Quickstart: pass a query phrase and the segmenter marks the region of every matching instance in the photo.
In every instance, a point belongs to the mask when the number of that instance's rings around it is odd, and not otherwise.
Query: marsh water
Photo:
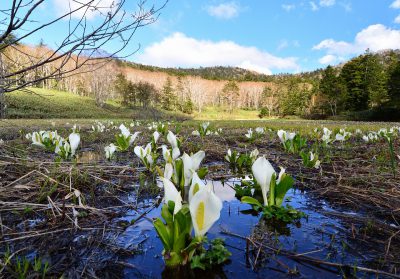
[[[333,269],[292,259],[263,248],[261,254],[258,247],[254,247],[244,238],[255,233],[269,239],[267,244],[279,250],[285,250],[327,261],[344,264],[348,266],[369,266],[374,259],[372,249],[366,245],[361,245],[352,237],[350,229],[339,219],[333,216],[338,212],[323,201],[319,202],[308,193],[295,190],[290,191],[285,202],[308,215],[295,224],[272,224],[250,209],[249,205],[241,203],[235,196],[235,192],[231,186],[235,183],[234,179],[223,183],[217,181],[213,182],[215,192],[223,202],[223,207],[219,221],[211,228],[207,235],[210,240],[217,237],[225,239],[226,246],[232,254],[231,261],[217,269],[206,272],[199,270],[170,270],[166,269],[161,255],[163,247],[153,228],[152,219],[159,217],[162,204],[152,209],[154,199],[141,200],[142,211],[129,211],[124,218],[118,218],[115,222],[134,220],[147,211],[147,215],[128,227],[115,241],[124,248],[139,248],[140,252],[125,259],[129,266],[124,271],[125,278],[244,278],[285,278],[292,276],[303,278],[338,278],[349,272],[353,271]],[[374,275],[356,273],[357,276],[369,277]],[[344,212],[349,215],[357,214],[354,212]]]

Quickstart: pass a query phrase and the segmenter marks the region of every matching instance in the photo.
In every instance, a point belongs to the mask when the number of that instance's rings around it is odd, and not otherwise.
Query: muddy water
[[[271,239],[272,246],[298,253],[305,253],[309,256],[328,261],[360,266],[372,259],[373,255],[368,255],[367,250],[352,244],[348,231],[339,220],[329,215],[324,215],[323,212],[336,212],[325,203],[316,203],[315,199],[311,199],[308,194],[297,191],[292,191],[288,193],[287,203],[307,214],[308,218],[302,219],[300,223],[284,226],[268,223],[262,218],[249,211],[250,206],[242,203],[236,199],[234,190],[230,187],[219,182],[213,182],[216,194],[223,200],[223,207],[220,220],[211,228],[207,235],[209,239],[220,237],[225,239],[228,248],[232,254],[230,263],[226,264],[221,268],[206,273],[197,270],[193,272],[189,271],[173,272],[166,270],[161,254],[163,247],[154,230],[151,219],[159,217],[161,205],[149,212],[147,216],[128,228],[117,240],[120,246],[127,248],[140,247],[143,251],[124,260],[132,266],[124,270],[125,278],[245,278],[288,278],[290,270],[298,270],[296,277],[305,278],[337,278],[341,276],[337,270],[312,266],[306,263],[292,260],[283,256],[263,255],[258,257],[256,267],[253,267],[258,249],[252,253],[250,245],[249,249],[250,253],[246,254],[246,240],[222,233],[225,231],[245,237],[251,235],[255,227],[260,233],[277,232]],[[122,220],[130,221],[140,216],[141,212],[130,211]],[[143,200],[145,204],[151,205],[153,200]],[[356,274],[360,276],[367,277],[372,275]],[[233,185],[232,180],[229,185]]]

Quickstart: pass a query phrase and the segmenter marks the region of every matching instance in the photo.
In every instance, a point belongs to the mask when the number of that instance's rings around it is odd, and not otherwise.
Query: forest
[[[235,109],[258,110],[260,118],[294,116],[312,119],[363,120],[400,120],[399,110],[400,104],[400,53],[396,50],[383,51],[374,53],[368,50],[363,54],[339,65],[304,73],[294,74],[265,75],[234,67],[209,67],[194,69],[163,68],[141,65],[113,58],[88,62],[71,74],[63,77],[42,78],[60,67],[61,62],[57,60],[30,71],[22,77],[15,76],[14,87],[18,89],[18,84],[33,81],[31,86],[70,92],[77,95],[94,98],[100,107],[109,99],[119,102],[124,106],[133,108],[150,106],[174,112],[178,111],[189,114],[207,107],[219,107],[234,114]],[[38,46],[19,45],[13,48],[8,48],[1,53],[2,66],[10,71],[18,71],[18,65],[29,63],[24,60],[42,56],[51,51],[42,41]],[[74,62],[71,60],[61,66],[65,70],[74,69]],[[19,61],[19,63],[7,63],[7,61]],[[26,53],[31,54],[28,58]]]

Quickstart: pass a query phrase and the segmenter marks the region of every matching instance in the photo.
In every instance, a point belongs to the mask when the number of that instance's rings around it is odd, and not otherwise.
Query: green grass
[[[171,113],[158,110],[138,108],[133,109],[120,106],[117,102],[108,101],[103,107],[97,106],[93,98],[79,96],[71,93],[53,90],[38,88],[29,88],[33,92],[19,91],[6,94],[7,112],[7,118],[20,118],[41,119],[64,118],[88,118],[93,119],[116,118],[145,119],[171,118],[188,117],[181,114]]]
[[[250,110],[236,109],[231,113],[226,109],[222,107],[205,107],[201,112],[197,112],[197,110],[194,114],[194,119],[199,120],[250,120],[259,119],[258,115],[260,111],[254,110]]]

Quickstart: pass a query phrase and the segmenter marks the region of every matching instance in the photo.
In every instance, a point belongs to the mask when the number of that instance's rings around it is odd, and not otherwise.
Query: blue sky
[[[238,66],[266,73],[295,72],[312,70],[341,62],[364,52],[366,48],[376,51],[389,48],[400,48],[400,0],[315,0],[311,1],[293,0],[240,0],[232,1],[210,0],[203,1],[195,0],[170,0],[161,13],[158,22],[138,30],[126,53],[134,50],[140,43],[141,49],[127,60],[159,66],[180,67],[192,67],[221,65]],[[27,43],[37,43],[41,38],[52,47],[62,35],[61,30],[65,30],[68,22],[64,21],[26,40]],[[48,20],[61,11],[67,0],[48,0],[46,5],[34,16],[38,21]],[[128,11],[134,10],[134,0],[128,0],[126,7]],[[118,46],[118,42],[106,46],[109,53]],[[87,21],[94,24],[100,19],[95,15]],[[157,6],[163,1],[151,1]],[[101,0],[107,2],[113,0]]]

